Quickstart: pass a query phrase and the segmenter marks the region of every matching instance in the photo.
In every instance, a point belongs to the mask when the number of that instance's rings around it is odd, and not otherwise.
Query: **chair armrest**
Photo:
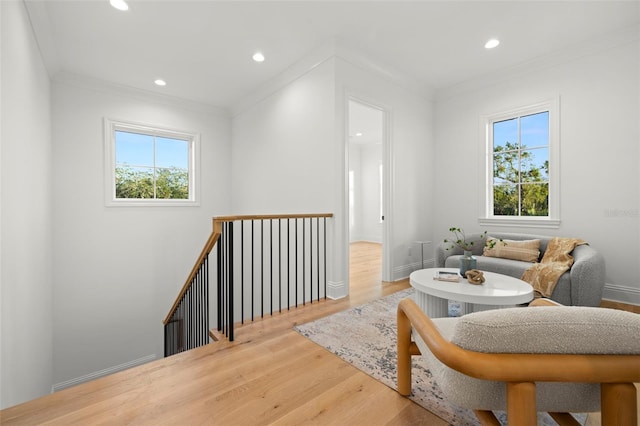
[[[410,369],[407,375],[409,383],[401,383],[402,372],[400,366],[401,360],[409,355],[412,327],[420,336],[433,354],[445,365],[466,375],[480,379],[511,382],[538,382],[542,381],[595,383],[640,382],[640,370],[637,366],[640,361],[640,355],[577,354],[555,353],[494,353],[480,352],[464,349],[446,339],[440,334],[435,325],[412,299],[403,299],[397,307],[398,347],[398,384],[400,393],[403,386],[410,390]],[[511,308],[518,311],[523,308]],[[573,309],[567,307],[557,309]]]
[[[589,306],[598,307],[601,303],[603,291],[605,283],[605,263],[603,255],[588,245],[582,245],[576,247],[573,251],[574,262],[570,270],[571,290],[571,304],[579,306]]]

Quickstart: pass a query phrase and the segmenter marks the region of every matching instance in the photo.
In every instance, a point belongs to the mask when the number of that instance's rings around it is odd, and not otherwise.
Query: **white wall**
[[[211,231],[213,216],[228,212],[230,203],[230,122],[227,116],[212,108],[155,98],[69,77],[53,83],[54,197],[54,264],[54,383],[58,388],[83,380],[88,376],[163,356],[163,321]],[[105,207],[103,188],[103,117],[199,133],[201,138],[201,199],[199,207]]]
[[[0,363],[0,409],[49,393],[52,381],[52,356],[53,352],[52,331],[52,200],[51,191],[52,161],[50,99],[50,83],[31,30],[30,23],[22,2],[0,2],[1,26],[1,133],[0,140],[1,176],[0,209],[0,293],[1,312]]]
[[[390,116],[389,127],[391,145],[387,153],[383,155],[389,158],[390,167],[386,167],[391,183],[388,193],[390,198],[390,210],[384,213],[393,237],[384,249],[390,252],[389,279],[394,280],[404,278],[420,265],[420,252],[415,240],[430,240],[434,218],[432,207],[432,192],[435,185],[433,178],[433,110],[432,103],[421,96],[414,90],[405,88],[347,59],[338,57],[336,61],[336,113],[338,129],[343,129],[348,97],[351,96],[384,108]],[[339,145],[344,139],[344,131],[338,134]],[[346,201],[341,204],[341,208],[346,207]],[[344,181],[344,168],[341,172]]]
[[[500,229],[509,232],[526,232],[583,238],[604,255],[607,267],[605,297],[640,304],[639,222],[640,216],[639,158],[640,132],[640,43],[636,34],[635,40],[613,40],[601,49],[589,48],[568,52],[564,61],[535,68],[512,76],[506,75],[502,82],[486,87],[479,80],[475,86],[467,84],[467,90],[439,100],[436,105],[436,151],[438,160],[434,164],[439,179],[435,187],[436,207],[434,234],[438,240],[444,238],[450,226],[459,226],[471,231],[479,231],[478,216],[481,192],[478,183],[484,176],[478,159],[483,153],[483,141],[479,132],[479,116],[527,104],[551,96],[560,96],[560,206],[561,224],[559,229]]]
[[[335,161],[342,156],[344,162],[343,149],[335,144],[335,94],[334,61],[328,58],[270,94],[261,98],[235,115],[232,121],[233,134],[232,159],[233,214],[337,213],[338,209],[335,192],[342,178],[342,166]],[[327,294],[331,297],[339,297],[344,286],[344,275],[334,268],[335,264],[330,261],[327,272]],[[336,241],[343,241],[345,234],[334,235],[336,221],[344,222],[342,217],[337,216],[327,222],[329,252],[333,253]]]
[[[238,113],[233,120],[233,214],[330,212],[335,215],[332,225],[328,290],[329,296],[338,297],[347,294],[348,267],[347,170],[346,122],[348,97],[354,96],[386,108],[391,114],[391,130],[393,137],[392,163],[401,165],[390,170],[393,187],[391,193],[393,210],[388,217],[395,237],[389,243],[392,280],[408,276],[413,263],[419,263],[418,254],[409,255],[409,250],[415,240],[429,236],[431,216],[428,200],[431,186],[430,169],[424,165],[432,161],[431,104],[424,99],[373,72],[354,65],[337,56],[330,56],[276,91]]]
[[[380,190],[379,167],[382,161],[382,144],[363,144],[349,143],[349,157],[350,171],[354,171],[355,180],[354,223],[350,231],[350,241],[359,241],[382,242],[382,225],[380,221]]]
[[[336,179],[334,159],[337,148],[333,140],[334,130],[334,74],[332,61],[326,61],[288,85],[235,116],[232,123],[233,129],[232,164],[233,214],[319,213],[334,212],[335,206],[332,197]]]

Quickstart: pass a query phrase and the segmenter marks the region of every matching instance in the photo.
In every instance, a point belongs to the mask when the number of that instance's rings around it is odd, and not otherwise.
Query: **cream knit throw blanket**
[[[524,272],[521,279],[531,284],[534,290],[536,298],[543,297],[550,297],[561,275],[565,272],[570,269],[573,264],[574,260],[570,253],[579,245],[587,244],[584,240],[573,238],[564,238],[554,237],[548,244],[547,248],[543,257],[540,263],[535,264]]]

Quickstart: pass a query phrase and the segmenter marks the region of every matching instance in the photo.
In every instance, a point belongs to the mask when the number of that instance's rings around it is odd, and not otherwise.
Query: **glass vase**
[[[473,254],[471,250],[465,250],[463,255],[460,259],[460,265],[459,272],[461,276],[466,278],[466,272],[472,269],[476,269],[477,264],[477,260]]]

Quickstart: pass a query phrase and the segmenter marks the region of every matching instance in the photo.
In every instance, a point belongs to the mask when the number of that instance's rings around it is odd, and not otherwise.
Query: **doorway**
[[[386,112],[380,107],[354,99],[348,100],[348,225],[350,253],[349,267],[350,277],[357,271],[366,271],[365,281],[382,282],[387,275],[385,256],[386,225],[384,220],[386,201],[387,174],[385,158],[386,132]],[[350,278],[350,282],[362,282],[362,276],[355,280]],[[366,252],[366,256],[361,255]]]

